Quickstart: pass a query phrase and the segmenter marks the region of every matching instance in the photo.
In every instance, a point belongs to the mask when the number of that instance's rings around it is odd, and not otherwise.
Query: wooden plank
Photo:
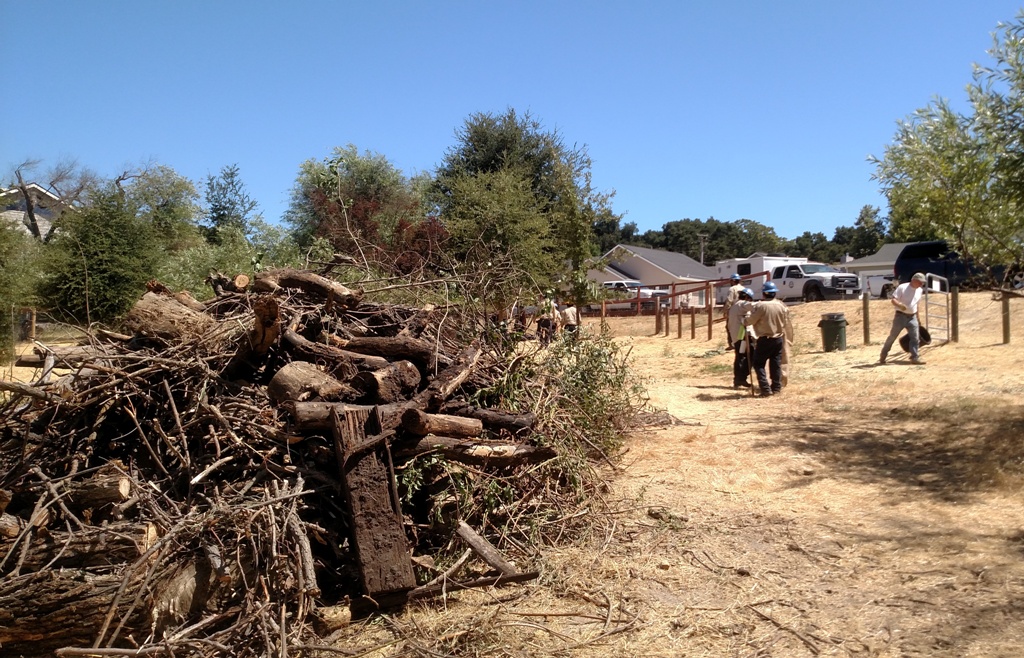
[[[410,590],[416,586],[401,518],[394,509],[390,485],[391,475],[378,449],[356,452],[353,449],[367,442],[367,427],[374,434],[379,434],[379,420],[376,414],[371,417],[371,410],[340,410],[336,407],[331,410],[333,432],[343,488],[351,515],[353,540],[364,593],[371,597],[394,592]]]

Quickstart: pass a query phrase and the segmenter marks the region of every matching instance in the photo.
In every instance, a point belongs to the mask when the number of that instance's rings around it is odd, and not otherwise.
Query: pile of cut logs
[[[536,415],[474,406],[469,397],[499,376],[502,360],[472,338],[471,326],[451,308],[407,307],[365,301],[361,292],[306,270],[278,269],[257,274],[252,281],[211,277],[217,297],[205,304],[153,281],[118,331],[92,331],[80,346],[51,347],[40,344],[18,364],[39,368],[33,383],[0,383],[0,655],[280,655],[324,640],[339,616],[362,614],[453,589],[521,582],[537,575],[517,568],[473,526],[479,519],[452,517],[446,531],[479,559],[424,574],[411,529],[416,521],[403,506],[394,474],[421,454],[440,455],[478,473],[512,473],[522,465],[551,459],[553,451],[532,444]]]

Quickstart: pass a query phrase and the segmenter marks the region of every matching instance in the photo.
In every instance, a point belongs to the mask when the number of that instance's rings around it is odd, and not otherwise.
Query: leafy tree
[[[974,82],[967,88],[973,114],[964,115],[954,111],[946,100],[938,99],[900,123],[895,137],[881,158],[871,158],[876,166],[875,178],[880,182],[891,204],[890,229],[895,240],[924,236],[939,236],[954,243],[962,253],[985,265],[1024,262],[1024,147],[1020,139],[1024,122],[1024,12],[1011,23],[1000,25],[989,53],[996,62],[994,67],[975,66]]]
[[[338,252],[359,257],[364,264],[410,273],[430,261],[433,232],[437,223],[428,222],[424,212],[423,195],[429,180],[425,177],[409,180],[383,156],[369,151],[360,154],[354,145],[335,149],[331,156],[321,161],[310,160],[303,163],[292,193],[291,204],[286,218],[299,245],[310,245],[315,238],[326,238]]]
[[[258,203],[249,196],[239,174],[239,169],[237,165],[224,166],[218,176],[209,175],[206,182],[205,198],[207,206],[206,226],[208,241],[215,243],[219,243],[221,232],[229,228],[234,228],[247,235],[252,231],[252,222],[263,217],[257,212]]]
[[[125,176],[128,182],[123,191],[137,210],[139,219],[151,226],[167,251],[171,252],[197,245],[202,238],[197,224],[201,214],[198,191],[192,181],[163,164],[144,168],[140,173]]]
[[[10,356],[14,337],[17,332],[20,311],[23,307],[32,306],[32,295],[37,276],[38,266],[37,260],[40,247],[38,240],[0,221],[0,357]]]
[[[886,241],[886,226],[884,220],[879,219],[879,208],[865,204],[861,210],[855,223],[852,239],[847,247],[851,257],[860,258],[876,253]]]
[[[85,206],[63,213],[50,245],[42,289],[43,300],[53,312],[64,313],[79,322],[110,321],[125,313],[145,290],[145,282],[153,276],[159,257],[159,244],[152,226],[138,217],[136,205],[113,185],[109,184],[91,194]]]
[[[705,220],[686,219],[667,222],[660,231],[646,231],[641,239],[649,247],[684,253],[700,262],[703,251],[703,262],[710,265],[720,260],[745,257],[756,252],[772,253],[778,250],[782,242],[773,229],[748,219],[743,219],[732,222],[723,222],[712,217]]]
[[[822,232],[814,232],[806,231],[796,238],[784,244],[785,252],[789,256],[810,258],[810,260],[828,263],[838,262],[842,254],[841,248],[831,241]]]
[[[551,247],[553,240],[550,225],[541,205],[530,192],[531,181],[524,173],[513,169],[506,169],[493,172],[481,172],[474,175],[464,174],[448,178],[445,182],[452,195],[446,213],[446,225],[450,235],[448,249],[469,287],[470,294],[495,308],[502,308],[517,297],[524,288],[546,287],[554,283],[551,277],[558,265]]]
[[[458,134],[458,144],[447,152],[437,173],[431,196],[441,221],[447,225],[448,219],[464,203],[456,196],[467,189],[465,179],[469,177],[485,176],[485,189],[496,185],[507,194],[520,193],[527,197],[509,206],[538,213],[547,221],[547,231],[537,234],[519,233],[526,242],[517,251],[531,253],[530,267],[544,266],[546,270],[533,269],[529,272],[536,281],[559,280],[570,283],[582,295],[587,260],[598,252],[593,247],[593,225],[599,220],[614,224],[609,207],[612,194],[602,194],[593,189],[590,176],[591,161],[584,147],[566,147],[557,131],[546,131],[540,123],[528,114],[520,115],[511,109],[500,115],[472,114]]]

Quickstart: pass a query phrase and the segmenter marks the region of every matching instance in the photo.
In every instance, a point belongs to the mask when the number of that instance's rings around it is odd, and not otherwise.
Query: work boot
[[[924,365],[925,363],[924,361],[919,358],[910,358],[910,363],[914,365]]]
[[[761,389],[760,392],[760,396],[763,397],[769,397],[773,395],[773,392],[769,389]]]

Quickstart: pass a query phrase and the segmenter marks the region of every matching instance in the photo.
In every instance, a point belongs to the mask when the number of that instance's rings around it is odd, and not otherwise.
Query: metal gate
[[[933,274],[927,274],[924,295],[924,308],[925,326],[931,335],[932,343],[936,343],[938,339],[937,335],[940,331],[944,333],[943,343],[948,343],[950,339],[951,316],[950,311],[950,288],[948,280],[944,277]]]

